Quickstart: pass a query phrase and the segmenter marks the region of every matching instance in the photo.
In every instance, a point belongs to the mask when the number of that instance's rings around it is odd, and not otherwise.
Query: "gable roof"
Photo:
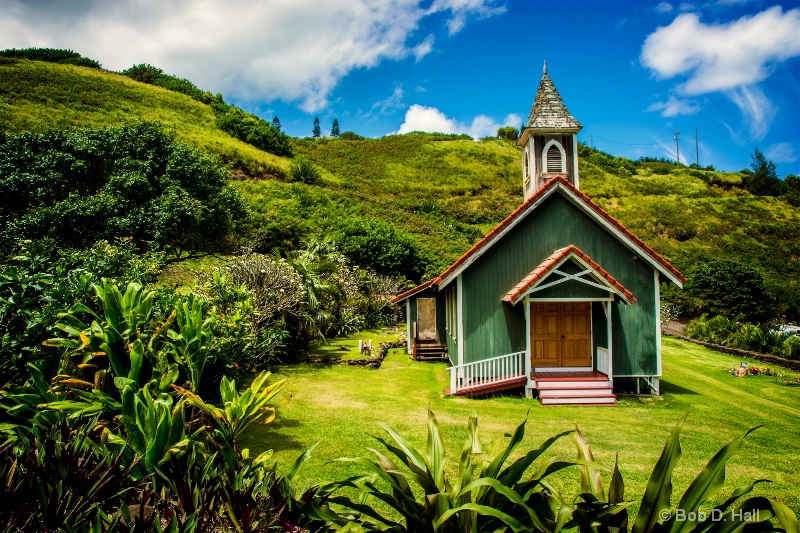
[[[421,284],[398,295],[391,299],[391,303],[396,303],[416,294],[431,286],[434,282],[434,278]]]
[[[552,178],[541,188],[522,204],[434,280],[433,284],[437,286],[446,285],[484,253],[503,235],[515,226],[552,194],[558,192],[594,219],[618,239],[681,288],[686,279],[677,269],[641,240],[562,176],[558,175]]]
[[[554,84],[548,74],[545,61],[543,72],[543,76],[540,82],[525,128],[529,128],[549,130],[558,130],[563,129],[575,131],[582,129],[582,125],[573,117],[567,109]]]
[[[568,259],[574,257],[594,274],[603,280],[608,290],[617,294],[629,303],[634,303],[636,299],[631,292],[627,289],[597,263],[573,244],[564,248],[557,250],[546,259],[518,284],[508,292],[502,300],[514,305],[533,288],[542,282],[554,271]]]

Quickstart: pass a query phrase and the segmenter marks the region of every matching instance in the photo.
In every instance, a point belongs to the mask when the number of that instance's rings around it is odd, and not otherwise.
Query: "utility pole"
[[[676,157],[677,165],[680,165],[679,152],[679,135],[680,133],[676,127],[676,130],[674,134],[674,138],[676,143]]]
[[[696,165],[699,169],[699,139],[698,130],[696,127]]]
[[[590,135],[590,148],[593,152],[593,135]]]

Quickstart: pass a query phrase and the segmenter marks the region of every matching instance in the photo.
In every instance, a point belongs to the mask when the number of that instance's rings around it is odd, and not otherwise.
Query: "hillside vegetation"
[[[140,119],[159,121],[182,142],[218,154],[234,168],[235,185],[247,199],[252,212],[241,242],[263,252],[276,247],[293,248],[312,235],[350,235],[348,228],[371,221],[384,221],[369,231],[401,240],[407,250],[410,246],[423,269],[400,271],[410,277],[430,277],[461,254],[522,201],[518,147],[505,139],[474,141],[462,137],[418,133],[374,139],[292,139],[293,158],[312,162],[321,169],[321,178],[314,184],[292,183],[288,171],[293,159],[265,153],[228,135],[217,127],[212,107],[175,92],[145,84],[102,70],[0,57],[0,123],[6,133],[88,125],[113,125]],[[780,300],[779,312],[797,317],[800,271],[800,211],[780,198],[755,196],[742,189],[742,174],[678,168],[661,163],[637,163],[581,148],[581,189],[686,274],[699,261],[719,258],[757,267],[763,273],[767,286]],[[372,254],[380,253],[380,241],[373,240]]]

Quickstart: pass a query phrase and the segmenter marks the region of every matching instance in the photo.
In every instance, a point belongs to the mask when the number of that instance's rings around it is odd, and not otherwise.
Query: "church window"
[[[555,141],[551,141],[545,149],[544,156],[546,172],[549,174],[556,173],[562,173],[566,172],[565,159],[565,154],[560,144]]]

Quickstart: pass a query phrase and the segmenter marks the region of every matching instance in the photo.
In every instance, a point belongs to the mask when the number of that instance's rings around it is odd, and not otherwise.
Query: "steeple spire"
[[[559,174],[579,189],[577,135],[583,127],[567,109],[548,73],[546,60],[544,61],[542,77],[528,118],[524,124],[517,144],[523,148],[523,184],[524,198],[528,198],[543,186],[547,181]]]

